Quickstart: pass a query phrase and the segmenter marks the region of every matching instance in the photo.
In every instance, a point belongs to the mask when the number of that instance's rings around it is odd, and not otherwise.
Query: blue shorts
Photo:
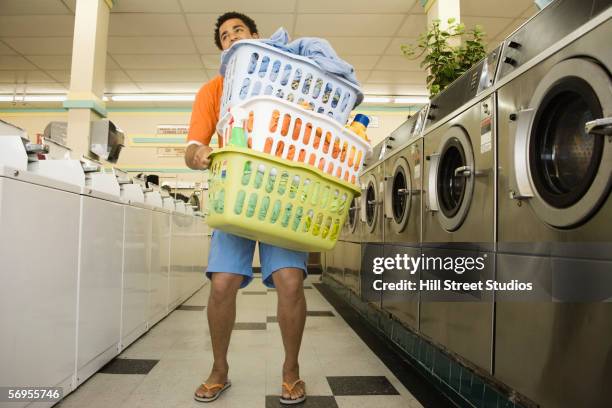
[[[212,236],[206,275],[210,280],[212,273],[223,272],[236,274],[245,276],[240,288],[246,287],[253,278],[252,265],[256,241],[244,238],[218,230],[214,230]],[[272,273],[283,268],[292,268],[303,269],[305,279],[307,275],[306,265],[308,253],[286,249],[259,242],[259,251],[263,284],[270,288],[274,288]]]

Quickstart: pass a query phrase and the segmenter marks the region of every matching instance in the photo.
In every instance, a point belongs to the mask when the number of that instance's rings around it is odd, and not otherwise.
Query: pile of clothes
[[[283,51],[309,58],[319,66],[323,70],[327,72],[341,77],[358,86],[359,86],[353,66],[340,58],[326,39],[311,37],[305,37],[289,42],[289,36],[286,30],[281,27],[268,39],[259,40],[263,43],[270,45]],[[231,47],[222,53],[221,58],[220,74],[224,75],[228,63],[235,49]],[[281,78],[281,82],[288,81],[288,78]],[[264,69],[263,65],[260,69]]]

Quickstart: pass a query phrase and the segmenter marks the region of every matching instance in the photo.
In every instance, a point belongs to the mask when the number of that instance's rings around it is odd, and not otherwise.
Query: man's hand
[[[209,157],[212,151],[212,150],[209,146],[192,144],[187,147],[185,154],[185,159],[186,165],[190,168],[194,170],[204,170],[208,168],[210,164],[210,159]]]

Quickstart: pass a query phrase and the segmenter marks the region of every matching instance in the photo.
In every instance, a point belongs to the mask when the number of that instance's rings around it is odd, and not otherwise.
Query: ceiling
[[[257,23],[262,36],[268,36],[282,25],[287,29],[291,37],[316,36],[328,39],[339,55],[354,66],[365,93],[371,95],[423,95],[427,93],[424,86],[425,76],[417,61],[410,61],[401,55],[400,45],[413,42],[426,26],[426,16],[417,0],[237,0],[116,0],[110,19],[107,62],[106,93],[194,93],[205,82],[217,73],[220,55],[213,42],[214,23],[218,15],[231,9],[249,14]],[[0,94],[27,93],[66,93],[69,87],[75,0],[0,0]],[[490,49],[537,11],[532,0],[461,0],[461,19],[468,28],[476,24],[484,25]]]

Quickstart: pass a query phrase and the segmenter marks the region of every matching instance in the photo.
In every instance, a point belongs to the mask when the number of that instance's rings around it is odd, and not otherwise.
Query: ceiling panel
[[[185,14],[186,19],[189,27],[194,36],[199,36],[210,37],[214,36],[215,30],[215,23],[217,18],[217,14],[212,14],[192,13],[190,14]]]
[[[0,71],[0,83],[25,83],[23,82],[32,83],[48,83],[53,82],[54,78],[51,77],[42,71],[38,70],[34,71]]]
[[[196,49],[190,36],[173,37],[163,36],[165,37],[109,37],[108,44],[108,52],[115,54],[183,54],[196,53]]]
[[[70,80],[70,71],[66,70],[47,70],[46,73],[47,74],[54,79],[62,83],[68,83]]]
[[[404,71],[382,71],[376,70],[371,73],[368,79],[368,83],[387,83],[408,84],[423,85],[426,83],[426,79],[427,73],[420,71],[414,71],[410,72]]]
[[[504,39],[508,36],[525,22],[529,20],[528,19],[520,18],[513,20],[509,26],[508,26],[497,35],[494,41],[495,42],[499,42]]]
[[[201,54],[212,54],[220,52],[220,51],[216,46],[214,42],[214,37],[197,36],[193,37],[196,43],[197,50]]]
[[[420,66],[421,60],[411,60],[406,57],[402,56],[382,56],[376,66],[376,70],[399,71],[421,71],[422,69]]]
[[[399,56],[403,55],[401,49],[402,45],[416,44],[418,40],[413,38],[399,37],[394,37],[391,41],[385,52],[385,55],[394,56]]]
[[[401,37],[414,38],[418,38],[420,34],[426,31],[427,25],[427,16],[424,14],[410,14],[407,18],[398,32],[397,35]]]
[[[202,83],[207,81],[208,77],[204,69],[194,70],[184,70],[172,69],[170,70],[130,70],[126,72],[134,81],[139,82],[186,82],[184,81],[193,82],[202,81]]]
[[[296,36],[305,36],[328,37],[341,36],[358,37],[364,33],[368,33],[372,37],[382,37],[394,35],[404,18],[404,15],[362,14],[340,14],[336,15],[324,14],[299,14],[297,20],[295,32]]]
[[[39,67],[45,70],[70,70],[71,66],[71,56],[37,55],[35,56],[28,56],[29,61],[30,60]]]
[[[206,72],[209,79],[211,79],[219,75],[219,74],[218,70],[214,69],[207,69]]]
[[[533,3],[522,13],[521,17],[525,18],[529,18],[536,14],[539,10],[537,6]]]
[[[105,93],[135,93],[142,92],[139,87],[132,83],[105,83]]]
[[[16,52],[14,51],[5,44],[0,40],[0,55],[16,55]]]
[[[72,51],[73,36],[68,37],[15,37],[17,38],[7,37],[3,38],[4,41],[20,53],[24,55],[71,55]]]
[[[29,62],[24,58],[20,56],[3,56],[0,60],[0,69],[7,70],[30,70],[37,68]]]
[[[325,37],[330,43],[339,56],[348,55],[376,55],[381,53],[385,48],[391,39],[392,38],[386,37],[373,38],[367,37]]]
[[[213,1],[191,0],[179,0],[182,5],[183,9],[186,13],[214,13],[221,14],[228,11],[238,11],[242,13],[289,13],[294,12],[296,0],[286,0],[282,1],[276,0],[260,0],[256,1],[248,0],[235,0]],[[257,19],[250,15],[248,15],[252,18],[258,23]]]
[[[293,24],[294,18],[293,14],[275,14],[269,13],[267,14],[253,13],[248,15],[255,20],[260,36],[266,38],[273,34],[279,27],[283,26],[291,33],[293,30]],[[194,13],[190,14],[186,14],[188,24],[195,36],[213,36],[216,20],[219,14],[207,14]]]
[[[220,54],[210,54],[208,55],[201,55],[201,60],[204,65],[205,69],[211,69],[218,70],[220,65]]]
[[[138,83],[138,85],[142,90],[143,92],[178,93],[196,93],[200,88],[206,81],[190,82],[175,82],[165,83],[161,82],[153,83]]]
[[[379,0],[375,1],[367,0],[298,0],[298,13],[319,13],[323,12],[338,13],[375,13],[379,14],[386,13],[408,13],[417,0]]]
[[[343,55],[342,58],[350,64],[357,70],[371,70],[375,66],[377,62],[380,57],[378,56],[355,56]]]
[[[117,12],[129,12],[152,13],[180,13],[181,11],[178,2],[174,0],[121,0],[116,1],[111,11],[114,13]]]
[[[507,18],[485,17],[474,17],[466,16],[462,17],[462,21],[465,25],[466,29],[472,28],[476,25],[481,25],[486,33],[486,40],[495,38],[507,27],[513,22],[513,19]]]
[[[483,17],[502,17],[513,18],[517,17],[526,9],[534,4],[533,0],[494,1],[472,0],[461,0],[460,11],[462,16]]]
[[[125,72],[120,70],[107,70],[105,74],[105,80],[109,82],[119,82],[117,83],[126,82],[130,82],[131,80]]]
[[[26,88],[26,93],[42,94],[49,93],[66,93],[67,89],[64,85],[56,83],[37,83],[33,84],[28,84]]]
[[[112,70],[121,69],[121,67],[116,63],[114,59],[111,55],[107,54],[106,63],[106,69],[108,70]]]
[[[110,82],[120,83],[131,82],[131,80],[126,74],[126,73],[120,70],[107,70],[105,73],[105,81]],[[70,71],[50,70],[46,71],[52,78],[62,83],[70,83]]]
[[[176,55],[170,56],[159,54],[161,55],[114,55],[113,57],[122,68],[127,69],[184,69],[201,68],[202,65],[198,55]]]
[[[34,11],[38,14],[42,15],[53,14],[67,14],[70,12],[60,0],[0,0],[0,15],[4,16],[19,15],[26,15],[30,14]]]
[[[74,29],[74,16],[70,15],[39,15],[17,16],[8,16],[0,15],[0,37],[21,36],[53,36],[57,37],[66,36],[72,36]]]
[[[62,0],[63,2],[72,13],[74,14],[76,7],[76,0]]]
[[[182,14],[162,14],[118,13],[112,13],[110,17],[109,28],[109,36],[163,36],[167,35],[176,36],[183,36],[190,35]]]

